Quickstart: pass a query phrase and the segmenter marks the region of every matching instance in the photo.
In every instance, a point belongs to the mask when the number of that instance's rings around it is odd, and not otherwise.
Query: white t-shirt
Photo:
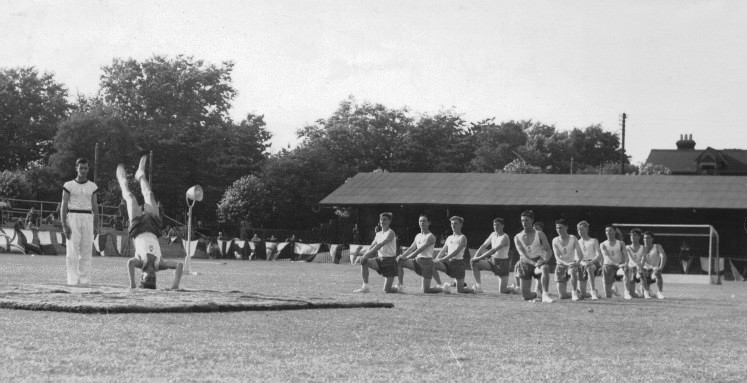
[[[492,254],[492,257],[496,259],[509,259],[509,239],[508,234],[504,233],[501,235],[496,234],[498,233],[493,232],[490,236],[491,245],[491,249],[495,249],[505,243],[506,245],[505,247]]]
[[[91,181],[87,181],[84,183],[80,183],[76,180],[66,181],[63,187],[64,190],[69,193],[68,210],[75,210],[92,211],[92,204],[91,202],[93,194],[97,192],[98,189],[96,184]]]
[[[596,250],[599,246],[598,240],[594,238],[590,238],[587,240],[582,239],[584,238],[579,238],[579,244],[583,254],[583,260],[591,260],[596,258],[597,254]]]
[[[534,238],[531,244],[526,244],[523,239],[521,233],[517,235],[518,240],[523,244],[527,252],[526,256],[531,259],[535,259],[539,257],[544,258],[545,254],[545,249],[542,245],[540,238],[539,232],[535,230]]]
[[[160,264],[162,257],[160,246],[157,238],[154,233],[146,232],[140,234],[133,239],[135,250],[135,256],[142,260],[144,266],[147,261],[147,253],[153,254],[156,258],[155,265],[156,272],[160,269]]]
[[[622,262],[623,256],[623,241],[616,240],[614,245],[611,244],[609,240],[605,240],[600,246],[602,253],[604,257],[604,264],[609,264],[618,265]],[[611,261],[613,263],[607,263]]]
[[[389,229],[385,231],[381,231],[377,233],[373,242],[371,246],[383,243],[384,245],[378,249],[378,256],[383,258],[388,257],[396,257],[396,236],[393,230]]]
[[[569,236],[567,244],[564,247],[562,237],[559,236],[553,239],[552,243],[554,251],[555,251],[559,259],[565,262],[570,263],[576,261],[576,246],[577,240],[574,236],[570,235]]]
[[[637,266],[636,262],[641,263],[642,260],[644,255],[644,246],[640,245],[637,252],[633,250],[633,246],[631,245],[627,245],[626,248],[628,253],[629,259],[628,263],[629,267],[637,267]]]
[[[425,247],[415,258],[423,258],[432,259],[434,250],[435,242],[435,236],[431,233],[426,234],[418,233],[415,238],[414,242],[417,248]],[[428,242],[429,238],[431,238],[430,244],[426,245]]]
[[[465,234],[459,235],[453,234],[448,237],[446,241],[445,246],[447,250],[446,255],[450,254],[454,251],[463,243],[466,249],[467,240]],[[462,251],[456,252],[458,253],[449,260],[463,260],[464,249]]]
[[[658,244],[654,244],[651,250],[647,253],[645,257],[644,268],[651,269],[660,267],[662,258],[660,253]],[[644,247],[646,246],[641,246]]]

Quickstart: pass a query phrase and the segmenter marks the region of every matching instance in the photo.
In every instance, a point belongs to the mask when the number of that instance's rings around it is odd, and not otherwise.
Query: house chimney
[[[695,143],[692,138],[692,134],[681,134],[680,136],[680,140],[677,141],[676,144],[678,150],[693,150],[695,147]]]

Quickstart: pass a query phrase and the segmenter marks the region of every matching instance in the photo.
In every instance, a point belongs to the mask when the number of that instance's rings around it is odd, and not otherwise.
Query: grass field
[[[517,296],[502,296],[497,293],[497,280],[491,274],[483,273],[484,295],[385,294],[379,290],[384,280],[372,273],[372,294],[355,295],[351,291],[360,285],[359,267],[347,265],[228,260],[224,263],[201,261],[192,264],[200,275],[183,277],[182,286],[185,290],[241,291],[288,297],[320,297],[350,300],[375,300],[394,303],[394,309],[350,309],[176,314],[80,314],[0,309],[0,331],[3,341],[0,350],[0,381],[402,381],[685,381],[744,381],[747,376],[747,341],[744,336],[747,320],[747,283],[733,282],[717,285],[665,284],[666,300],[623,300],[619,298],[578,302],[564,301],[546,304],[524,302]],[[44,284],[65,284],[65,258],[0,254],[0,285]],[[126,286],[125,258],[94,258],[94,284]],[[411,292],[420,281],[408,270],[405,279]],[[167,287],[173,275],[159,272],[159,287]]]

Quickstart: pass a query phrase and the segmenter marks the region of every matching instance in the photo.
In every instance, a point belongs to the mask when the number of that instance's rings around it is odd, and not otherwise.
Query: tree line
[[[99,147],[97,180],[102,204],[117,205],[120,193],[113,173],[117,163],[125,162],[133,172],[139,155],[153,151],[153,188],[168,214],[179,217],[185,206],[184,191],[196,183],[205,189],[205,202],[195,205],[195,214],[207,221],[237,224],[242,220],[256,227],[303,229],[334,217],[333,212],[315,209],[317,202],[358,172],[382,171],[399,172],[467,172],[618,173],[621,155],[619,137],[597,125],[560,132],[554,126],[532,121],[496,122],[494,118],[469,123],[453,108],[435,113],[416,113],[405,107],[394,108],[352,97],[342,100],[333,115],[297,129],[298,146],[269,153],[271,134],[261,114],[248,113],[241,121],[233,121],[229,114],[236,91],[232,84],[233,62],[213,64],[182,55],[174,57],[156,56],[142,61],[116,58],[102,70],[96,95],[76,95],[72,101],[66,87],[49,74],[30,68],[0,68],[0,194],[5,198],[59,200],[62,182],[74,176],[73,164],[77,157],[95,158],[95,146]],[[628,173],[641,170],[626,164]]]

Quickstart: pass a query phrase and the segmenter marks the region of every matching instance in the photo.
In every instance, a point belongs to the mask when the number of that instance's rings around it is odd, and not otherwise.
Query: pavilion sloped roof
[[[541,206],[633,207],[648,208],[686,208],[747,209],[747,176],[653,176],[607,175],[531,174],[471,173],[359,173],[322,200],[319,204],[328,205],[426,204],[437,205]]]

